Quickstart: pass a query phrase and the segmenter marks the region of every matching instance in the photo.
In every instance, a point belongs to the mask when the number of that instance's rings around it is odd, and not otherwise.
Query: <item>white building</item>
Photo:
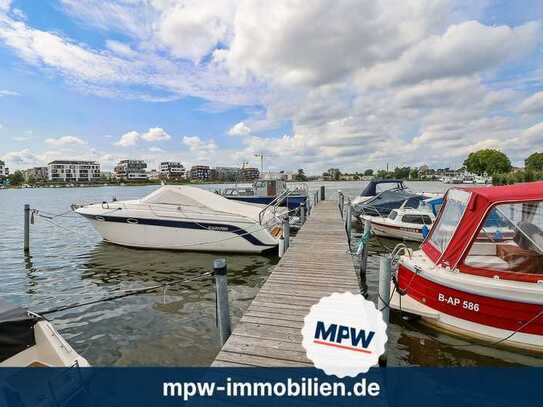
[[[125,180],[148,180],[148,174],[146,173],[147,165],[143,160],[121,160],[117,165],[114,170],[115,178]]]
[[[0,182],[2,181],[9,176],[9,170],[5,165],[4,161],[1,161],[0,159]]]
[[[169,161],[170,162],[162,162],[160,166],[160,175],[162,178],[173,179],[179,179],[185,177],[185,169],[182,163]]]
[[[56,160],[49,163],[48,166],[48,180],[54,182],[98,182],[100,179],[100,164],[95,161]]]

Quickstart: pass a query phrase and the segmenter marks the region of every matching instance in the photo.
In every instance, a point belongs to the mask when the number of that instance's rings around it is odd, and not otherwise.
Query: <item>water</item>
[[[28,203],[33,208],[58,214],[67,211],[73,202],[110,200],[114,196],[120,200],[138,198],[154,190],[157,186],[142,187],[119,187],[46,189],[0,190],[0,224],[3,232],[0,241],[0,296],[5,300],[24,305],[37,312],[62,305],[106,297],[121,289],[143,287],[180,279],[191,279],[209,271],[217,254],[129,249],[104,243],[87,221],[70,213],[54,220],[62,227],[56,227],[40,219],[31,228],[31,256],[23,255],[23,204]],[[156,292],[88,306],[50,315],[50,319],[66,339],[93,365],[208,366],[220,349],[215,321],[215,300],[212,277],[206,277],[168,288],[166,292]],[[403,320],[395,314],[389,334],[390,348],[389,365],[446,366],[482,366],[543,365],[543,359],[482,346],[455,348],[450,345],[465,344],[463,340],[434,331],[415,322]],[[231,305],[234,326],[249,305],[278,259],[273,255],[227,255]],[[365,284],[369,298],[375,301],[378,279],[379,255],[384,245],[393,247],[396,242],[374,241],[371,245]],[[336,197],[338,189],[351,196],[358,195],[365,182],[310,183],[312,190],[326,184],[328,198]],[[430,192],[445,191],[447,185],[432,183],[411,183],[411,189]],[[214,191],[217,186],[211,185],[205,187]]]

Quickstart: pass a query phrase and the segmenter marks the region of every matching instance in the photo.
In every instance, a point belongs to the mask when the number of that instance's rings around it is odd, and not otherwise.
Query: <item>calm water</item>
[[[56,306],[105,297],[120,289],[143,287],[174,280],[196,277],[210,270],[212,262],[218,255],[203,253],[175,252],[128,249],[104,243],[87,221],[70,213],[54,220],[62,227],[52,225],[41,219],[31,227],[31,256],[25,257],[22,250],[23,224],[23,205],[28,202],[32,207],[57,214],[67,211],[71,202],[111,200],[113,196],[121,200],[143,197],[158,186],[144,187],[120,187],[49,189],[0,190],[0,226],[3,233],[0,242],[0,294],[3,299],[27,306],[34,311],[42,311]],[[212,276],[170,288],[166,291],[124,298],[50,315],[50,319],[67,340],[93,365],[208,366],[219,350],[218,335],[215,323],[215,305]],[[389,335],[390,346],[389,365],[448,366],[452,365],[471,366],[543,365],[543,359],[480,346],[458,349],[450,345],[466,343],[460,339],[439,333],[415,323],[394,316]],[[234,325],[246,309],[278,259],[272,255],[228,255],[231,306]],[[378,279],[379,255],[384,246],[394,247],[395,241],[372,241],[365,284],[370,299],[375,300]],[[338,189],[351,196],[357,195],[365,183],[361,182],[311,184],[313,188],[326,184],[328,197],[335,196]],[[430,192],[444,191],[446,186],[440,183],[412,183],[411,189]]]

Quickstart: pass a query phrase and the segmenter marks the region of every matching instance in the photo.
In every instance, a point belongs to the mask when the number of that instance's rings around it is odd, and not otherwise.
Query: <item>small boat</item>
[[[430,230],[435,219],[435,215],[430,205],[421,204],[418,208],[408,208],[403,205],[397,209],[391,210],[387,217],[362,215],[361,219],[371,221],[372,232],[376,235],[388,238],[412,241],[422,242],[426,233]]]
[[[374,180],[370,181],[362,191],[359,196],[353,199],[352,202],[353,206],[361,204],[378,195],[386,191],[407,191],[407,187],[405,185],[402,180],[390,179],[383,179],[379,180]]]
[[[361,203],[353,204],[353,215],[361,220],[363,216],[369,216],[382,218],[386,218],[392,210],[402,208],[400,207],[415,209],[421,205],[421,202],[428,198],[428,196],[412,193],[405,189],[403,190],[388,190],[368,199]]]
[[[70,346],[47,320],[21,307],[0,301],[0,367],[62,367],[89,366],[89,363]]]
[[[265,179],[254,182],[252,186],[227,188],[221,193],[227,199],[250,203],[267,205],[280,197],[279,205],[288,207],[289,210],[296,209],[303,203],[305,204],[308,196],[307,189],[298,188],[292,191],[288,189],[285,181],[277,179]]]
[[[396,279],[398,285],[397,289],[403,296],[401,302],[396,299],[390,303],[395,308],[400,308],[399,303],[403,304],[403,310],[421,316],[423,321],[439,328],[487,342],[494,346],[509,346],[528,351],[543,352],[543,181],[495,187],[453,188],[448,191],[434,226],[419,250],[399,257]]]
[[[106,241],[120,245],[139,248],[217,252],[259,253],[277,247],[280,233],[283,212],[273,200],[266,206],[260,206],[234,201],[200,188],[188,186],[163,186],[140,200],[106,202],[78,207],[74,207],[75,212],[89,219],[94,226]]]

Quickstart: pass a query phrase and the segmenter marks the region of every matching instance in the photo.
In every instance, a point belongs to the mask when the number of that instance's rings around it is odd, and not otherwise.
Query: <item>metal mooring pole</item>
[[[217,313],[217,318],[219,333],[221,344],[225,344],[231,333],[231,324],[229,308],[227,273],[227,268],[226,259],[221,258],[214,260],[213,269],[215,277]]]
[[[352,224],[352,207],[350,201],[348,201],[347,206],[345,218],[346,225],[346,229],[349,241],[351,240]]]
[[[338,192],[338,204],[340,212],[342,219],[344,218],[344,200],[345,198],[343,193],[342,193],[340,189]]]
[[[281,258],[283,257],[285,249],[285,241],[282,235],[279,239],[278,248],[278,257]]]
[[[367,268],[368,249],[369,243],[367,240],[364,244],[360,253],[360,275],[365,275]],[[371,232],[371,222],[370,220],[366,220],[364,226],[364,232],[363,236],[368,236]]]
[[[24,208],[24,251],[25,253],[29,253],[30,247],[30,205],[25,203]]]
[[[301,203],[300,208],[300,222],[302,226],[305,222],[306,218],[306,208],[304,203]]]
[[[325,186],[320,186],[320,200],[324,201],[325,199]]]
[[[379,287],[378,309],[382,312],[384,322],[386,323],[388,328],[390,313],[390,289],[392,274],[392,261],[391,256],[387,255],[381,257],[380,262]],[[385,353],[380,357],[379,366],[387,366],[387,353],[385,349]]]
[[[290,242],[290,225],[288,217],[284,217],[286,218],[283,221],[283,228],[284,248],[284,253],[288,250]]]

